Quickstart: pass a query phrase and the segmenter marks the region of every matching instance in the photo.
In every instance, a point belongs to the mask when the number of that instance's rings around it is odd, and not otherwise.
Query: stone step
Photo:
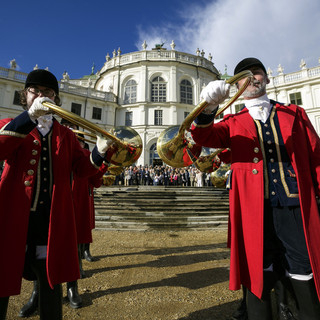
[[[176,187],[141,186],[137,187],[103,187],[95,190],[95,211],[96,229],[137,230],[154,230],[158,229],[187,230],[202,230],[221,228],[227,228],[228,224],[229,203],[228,193],[225,189]]]
[[[154,222],[120,221],[121,222],[115,221],[101,221],[97,226],[96,224],[96,229],[112,230],[148,231],[161,229],[170,230],[199,230],[197,231],[212,229],[212,230],[217,229],[228,229],[228,221],[220,221],[202,222],[204,223],[196,222],[184,222],[172,223]]]
[[[111,214],[116,215],[114,214],[120,215],[137,216],[141,215],[143,216],[148,215],[148,216],[161,214],[164,216],[170,216],[168,215],[175,216],[190,216],[190,214],[194,216],[205,216],[219,214],[223,213],[227,215],[230,209],[226,207],[213,209],[214,208],[210,208],[210,210],[204,208],[201,210],[196,210],[193,208],[186,209],[182,208],[179,210],[172,208],[172,210],[165,209],[160,207],[156,210],[153,208],[129,209],[125,208],[121,209],[111,208],[96,208],[96,215],[98,214],[102,215]]]

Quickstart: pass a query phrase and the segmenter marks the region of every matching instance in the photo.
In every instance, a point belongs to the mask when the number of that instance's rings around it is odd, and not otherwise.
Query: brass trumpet
[[[214,162],[219,155],[224,149],[216,149],[216,150],[209,154],[206,154],[202,155],[203,151],[203,150],[199,157],[194,163],[195,167],[201,171],[203,172],[210,173],[214,171],[215,171]],[[221,160],[217,161],[220,162],[220,161]]]
[[[157,141],[157,151],[161,159],[170,166],[178,168],[190,166],[192,164],[198,159],[202,149],[202,146],[192,143],[191,137],[186,136],[186,131],[189,131],[191,125],[194,120],[208,105],[205,99],[196,106],[192,112],[188,115],[180,126],[172,126],[164,130],[160,135]],[[225,106],[217,111],[216,117],[237,100],[245,90],[250,83],[253,75],[251,71],[245,70],[225,81],[231,85],[236,83],[243,78],[247,78],[245,82],[235,95],[231,98]]]
[[[91,140],[94,139],[96,139],[96,135],[94,135],[94,134],[82,131],[81,130],[71,129],[76,135],[78,139],[82,140],[83,141],[94,144],[96,143],[96,140]],[[84,137],[87,136],[88,136],[92,138],[92,139],[86,138]]]
[[[92,133],[96,136],[99,135],[106,139],[109,139],[113,141],[113,145],[111,147],[114,151],[110,157],[105,160],[115,165],[125,167],[130,165],[138,160],[142,152],[142,140],[139,134],[133,129],[129,127],[121,126],[113,128],[112,133],[107,132],[107,131],[95,124],[81,117],[58,106],[44,100],[43,105],[49,108],[53,112],[62,118],[76,125],[85,129]]]

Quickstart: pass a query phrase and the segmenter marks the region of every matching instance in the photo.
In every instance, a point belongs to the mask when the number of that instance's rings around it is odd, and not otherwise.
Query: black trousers
[[[36,276],[37,280],[39,284],[39,311],[41,320],[62,320],[62,288],[61,284],[55,285],[52,290],[47,280],[46,263],[46,259],[39,259],[29,258],[26,262],[29,266]]]

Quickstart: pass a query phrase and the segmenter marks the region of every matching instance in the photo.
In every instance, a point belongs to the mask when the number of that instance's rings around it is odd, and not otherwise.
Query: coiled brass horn
[[[142,140],[139,134],[133,129],[129,127],[121,126],[116,127],[112,129],[112,133],[107,132],[107,131],[95,124],[81,117],[58,106],[49,102],[45,101],[42,104],[47,107],[53,112],[62,118],[74,124],[87,130],[95,135],[99,135],[114,142],[111,148],[114,149],[111,157],[106,159],[109,162],[115,165],[125,167],[130,165],[138,160],[142,152]]]
[[[208,105],[205,99],[194,108],[192,112],[188,115],[180,126],[172,126],[162,131],[157,141],[157,151],[161,159],[170,166],[178,168],[190,166],[192,164],[197,160],[201,152],[202,146],[192,143],[190,137],[186,136],[186,131],[189,131],[191,125],[194,120]],[[224,107],[219,109],[216,114],[216,117],[237,100],[245,90],[250,83],[253,75],[251,71],[245,70],[225,81],[231,85],[236,83],[243,78],[247,78],[245,82],[237,92],[228,102]]]

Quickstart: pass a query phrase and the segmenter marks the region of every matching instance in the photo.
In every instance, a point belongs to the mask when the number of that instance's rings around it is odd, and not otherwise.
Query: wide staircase
[[[222,228],[227,228],[229,207],[228,198],[228,190],[211,187],[194,188],[188,187],[137,186],[121,187],[117,186],[107,187],[103,186],[95,190],[95,213],[96,229],[141,231],[154,230],[204,230]]]

